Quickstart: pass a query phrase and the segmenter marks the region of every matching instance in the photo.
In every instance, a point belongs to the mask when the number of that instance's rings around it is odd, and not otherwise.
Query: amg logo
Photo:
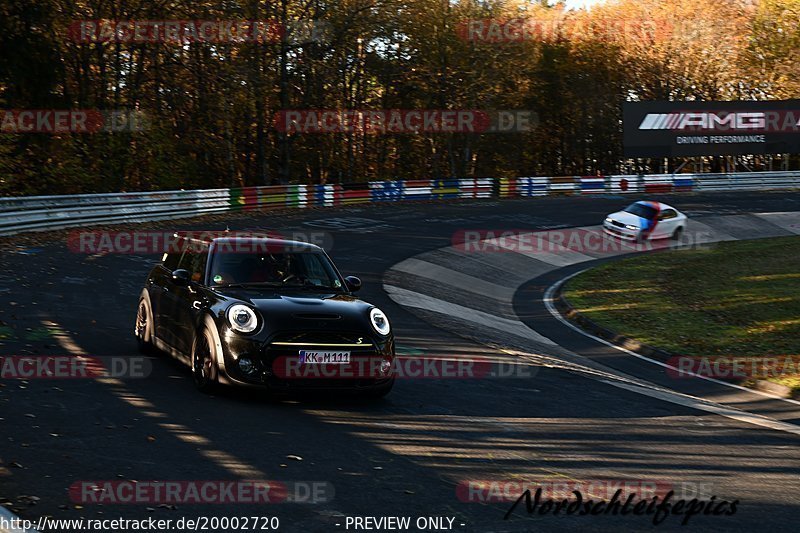
[[[752,131],[797,131],[800,126],[800,113],[788,112],[768,111],[770,112],[698,112],[676,113],[651,113],[646,115],[640,125],[638,130],[689,130],[696,131],[700,130],[721,131],[747,130]]]

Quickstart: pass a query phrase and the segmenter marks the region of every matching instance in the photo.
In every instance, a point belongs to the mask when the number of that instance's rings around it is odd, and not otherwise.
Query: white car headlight
[[[638,226],[627,224],[625,227],[630,230],[637,230],[639,229]]]
[[[606,217],[605,222],[610,224],[613,223],[613,219],[610,217]]]
[[[373,328],[380,334],[385,336],[389,334],[391,329],[388,319],[384,313],[378,308],[373,308],[370,312],[370,318]]]
[[[256,330],[258,323],[258,319],[255,311],[248,306],[241,304],[235,304],[228,309],[227,314],[228,322],[233,330],[243,333],[251,333]]]

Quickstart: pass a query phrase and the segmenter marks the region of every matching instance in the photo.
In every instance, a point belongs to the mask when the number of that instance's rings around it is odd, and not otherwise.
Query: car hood
[[[357,298],[347,295],[331,293],[317,293],[311,294],[305,293],[296,295],[284,294],[277,294],[266,297],[260,295],[251,297],[247,300],[260,310],[271,312],[284,312],[296,314],[334,314],[342,316],[346,316],[356,313],[362,313],[368,310],[371,306]]]
[[[621,223],[628,225],[633,225],[639,228],[648,227],[650,222],[646,219],[625,211],[619,211],[608,215],[608,217]]]
[[[374,306],[353,296],[339,293],[309,292],[266,292],[262,290],[236,289],[226,291],[226,295],[248,303],[258,309],[265,322],[266,329],[270,331],[299,330],[321,330],[358,331],[372,332],[368,311]]]

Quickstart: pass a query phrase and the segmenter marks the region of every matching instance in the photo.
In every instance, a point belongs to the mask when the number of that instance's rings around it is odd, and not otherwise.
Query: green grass
[[[764,240],[725,242],[705,249],[656,253],[608,263],[584,273],[569,281],[565,289],[565,297],[577,310],[600,325],[654,347],[689,356],[738,357],[792,356],[796,362],[800,357],[800,237],[784,237]],[[770,378],[771,380],[800,390],[800,376]]]

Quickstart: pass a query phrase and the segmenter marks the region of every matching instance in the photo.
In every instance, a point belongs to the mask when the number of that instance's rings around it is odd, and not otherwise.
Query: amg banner
[[[624,153],[626,157],[650,157],[800,153],[800,100],[773,101],[659,102],[656,101],[623,103],[623,133]]]

